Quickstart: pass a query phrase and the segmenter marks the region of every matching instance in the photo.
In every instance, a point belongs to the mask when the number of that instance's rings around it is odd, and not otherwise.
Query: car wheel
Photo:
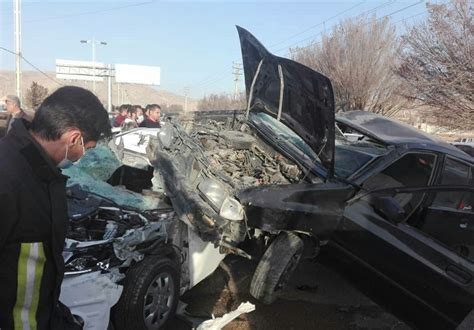
[[[144,260],[130,268],[127,273],[124,282],[124,288],[120,299],[113,311],[115,329],[120,330],[145,329],[158,329],[164,326],[170,319],[174,317],[179,297],[180,285],[180,273],[176,266],[171,260],[158,257],[146,257]]]
[[[250,288],[251,295],[265,304],[269,304],[275,301],[279,294],[286,286],[292,274],[296,268],[300,260],[303,253],[303,249],[304,245],[302,240],[296,234],[285,232],[281,232],[277,237],[270,245],[265,252],[260,261],[253,276]]]

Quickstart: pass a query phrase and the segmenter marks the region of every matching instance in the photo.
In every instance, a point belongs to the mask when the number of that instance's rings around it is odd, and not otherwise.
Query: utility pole
[[[186,86],[184,89],[185,102],[184,103],[184,111],[185,113],[189,110],[187,110],[188,106],[188,100],[189,90],[190,92],[189,86]]]
[[[107,88],[108,94],[107,104],[108,112],[111,113],[112,111],[112,66],[113,65],[109,64],[107,66],[107,74],[108,72],[107,79]]]
[[[21,14],[20,10],[21,6],[21,0],[14,0],[14,12],[15,30],[14,34],[15,36],[16,70],[16,93],[17,97],[21,100]]]
[[[121,105],[120,98],[120,92],[121,94],[120,87],[120,83],[116,82],[117,90],[117,105],[119,106]]]
[[[234,99],[237,99],[240,91],[239,88],[240,77],[243,75],[242,70],[243,72],[242,63],[233,62],[233,67],[232,65],[233,70],[234,80]]]
[[[84,43],[90,43],[92,46],[92,52],[93,72],[93,90],[95,94],[96,87],[96,83],[95,79],[96,73],[96,66],[95,68],[96,60],[96,44],[105,45],[107,45],[107,42],[99,41],[95,39],[95,35],[92,39],[93,40],[82,40],[79,42]]]

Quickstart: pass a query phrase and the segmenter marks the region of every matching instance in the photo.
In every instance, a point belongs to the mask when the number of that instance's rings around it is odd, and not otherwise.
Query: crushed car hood
[[[316,152],[329,175],[332,175],[334,166],[335,134],[335,111],[333,90],[329,78],[301,64],[288,59],[279,57],[272,54],[251,34],[246,30],[237,26],[240,39],[245,77],[246,90],[250,112],[264,112],[280,120],[297,134]]]

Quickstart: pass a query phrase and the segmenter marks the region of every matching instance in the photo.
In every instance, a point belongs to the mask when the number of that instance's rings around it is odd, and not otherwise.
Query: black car
[[[463,151],[469,155],[473,157],[474,157],[474,142],[457,142],[453,143],[454,146]]]
[[[266,247],[252,280],[251,294],[269,304],[276,299],[305,251],[311,251],[342,267],[345,274],[364,279],[374,276],[372,291],[385,294],[380,301],[402,312],[397,314],[421,328],[454,328],[474,307],[474,159],[456,148],[397,121],[363,111],[344,112],[336,117],[331,83],[328,78],[298,63],[272,55],[246,30],[239,28],[249,107],[243,112],[216,113],[210,118],[199,118],[189,126],[171,121],[161,131],[150,152],[153,165],[159,172],[177,215],[207,241],[211,241],[223,251],[251,258],[257,257],[240,245],[245,241],[262,241]],[[375,283],[382,283],[389,289],[379,290]],[[356,139],[347,139],[343,134],[352,134]]]

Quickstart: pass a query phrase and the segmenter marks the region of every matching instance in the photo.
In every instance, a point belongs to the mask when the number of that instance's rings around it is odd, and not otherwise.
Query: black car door
[[[384,298],[390,307],[397,309],[398,314],[412,321],[416,326],[424,328],[441,326],[449,328],[455,326],[472,309],[473,291],[472,276],[474,272],[472,261],[461,256],[448,246],[439,242],[415,225],[431,214],[425,211],[423,202],[430,194],[422,190],[395,192],[399,188],[414,186],[426,186],[434,181],[433,173],[436,156],[428,153],[411,153],[403,156],[381,172],[373,176],[364,183],[366,190],[361,192],[363,198],[356,198],[346,208],[343,219],[334,237],[334,243],[343,251],[368,269],[391,288],[392,296]],[[374,209],[373,201],[378,192],[370,193],[366,191],[375,191],[383,189],[383,195],[389,195],[400,207],[404,215],[402,221],[390,219]],[[454,278],[453,273],[459,274]],[[390,187],[394,192],[390,194]]]

